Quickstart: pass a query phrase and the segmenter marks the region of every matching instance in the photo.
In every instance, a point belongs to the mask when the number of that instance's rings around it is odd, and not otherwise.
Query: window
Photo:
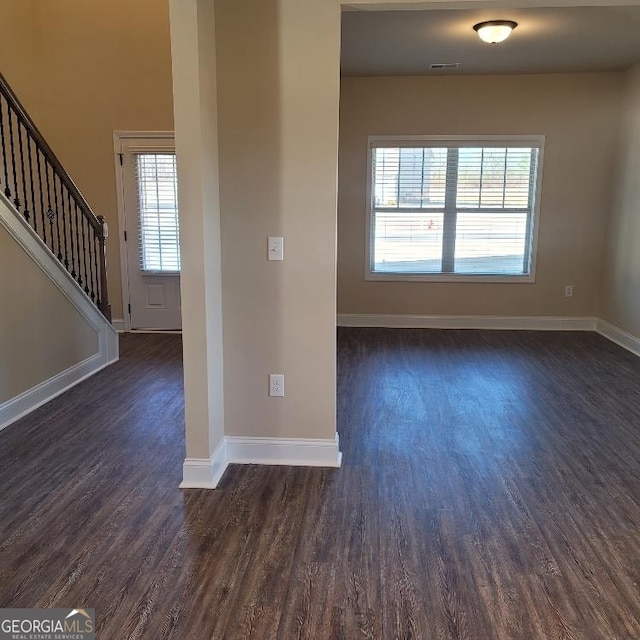
[[[469,280],[532,280],[537,198],[543,138],[509,137],[464,139],[410,138],[401,139],[371,138],[370,143],[370,195],[368,279]]]
[[[180,272],[179,226],[177,192],[176,158],[174,153],[137,153],[135,157],[135,162],[138,191],[138,202],[140,233],[140,263],[142,271],[161,272]]]

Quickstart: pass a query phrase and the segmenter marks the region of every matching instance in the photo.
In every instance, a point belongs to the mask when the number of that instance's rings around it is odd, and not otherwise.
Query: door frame
[[[122,296],[122,319],[123,325],[121,329],[125,332],[131,332],[131,314],[129,310],[130,293],[129,288],[129,272],[127,256],[127,246],[125,240],[126,220],[125,209],[123,165],[119,159],[122,152],[122,142],[128,139],[145,138],[154,140],[163,139],[175,139],[174,131],[129,131],[115,130],[113,134],[114,150],[114,161],[116,181],[116,192],[118,215],[118,241],[120,257],[121,284]]]

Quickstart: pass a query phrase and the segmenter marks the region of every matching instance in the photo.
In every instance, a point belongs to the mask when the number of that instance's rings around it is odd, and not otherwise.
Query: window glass
[[[138,202],[140,233],[140,256],[142,271],[173,272],[180,271],[179,223],[178,212],[176,163],[174,154],[162,153],[143,153],[136,155],[136,173],[138,185]]]
[[[417,146],[413,142],[405,145],[372,147],[371,250],[370,273],[419,275],[456,274],[474,276],[521,276],[530,274],[534,217],[534,198],[537,185],[539,146],[524,146],[519,142],[510,146],[509,141],[483,146],[463,143],[450,146]]]

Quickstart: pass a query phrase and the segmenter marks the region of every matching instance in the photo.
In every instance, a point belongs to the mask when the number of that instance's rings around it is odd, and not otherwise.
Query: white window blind
[[[371,145],[371,165],[370,274],[500,276],[523,276],[530,275],[536,194],[541,141],[467,141],[445,144],[438,142],[430,146],[428,141],[391,142],[385,140]]]
[[[138,188],[138,196],[140,255],[141,271],[162,272],[180,272],[179,226],[177,192],[177,181],[175,153],[137,153],[135,157],[136,176]]]

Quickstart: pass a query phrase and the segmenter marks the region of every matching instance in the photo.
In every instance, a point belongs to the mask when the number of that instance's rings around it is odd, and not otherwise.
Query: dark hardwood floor
[[[178,490],[184,453],[180,337],[168,335],[124,335],[121,361],[0,433],[0,607],[96,607],[99,640],[319,639],[630,640],[640,638],[640,360],[593,333],[339,329],[338,423],[344,457],[343,469],[231,466],[217,491]]]

